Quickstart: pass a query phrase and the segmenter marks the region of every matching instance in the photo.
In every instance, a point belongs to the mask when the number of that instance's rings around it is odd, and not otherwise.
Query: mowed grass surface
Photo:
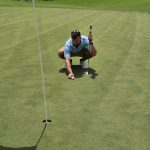
[[[31,8],[1,7],[0,12],[0,82],[0,150],[12,149],[29,150],[99,150],[149,150],[150,144],[150,100],[150,76],[150,15],[146,13],[132,12],[125,12],[94,10],[71,9],[49,8],[41,8],[37,9],[40,19],[40,32],[46,91],[48,106],[48,116],[53,122],[48,125],[36,148],[35,146],[42,133],[44,126],[41,121],[44,119],[44,102],[42,92],[39,58],[38,52],[36,44],[33,12]],[[88,26],[93,24],[94,32],[94,42],[99,54],[90,61],[91,70],[95,70],[97,74],[91,76],[82,75],[81,72],[76,72],[76,78],[74,81],[68,80],[64,73],[59,72],[64,62],[57,57],[57,50],[64,45],[64,42],[69,38],[71,29],[79,29],[84,35],[88,34]],[[78,65],[79,61],[77,58],[72,61]]]

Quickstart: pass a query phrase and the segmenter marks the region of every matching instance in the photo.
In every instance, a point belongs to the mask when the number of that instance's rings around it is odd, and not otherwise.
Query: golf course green
[[[43,93],[41,75],[39,54],[36,41],[36,23],[31,1],[20,0],[0,0],[0,150],[150,150],[150,25],[150,0],[79,0],[58,0],[36,1],[36,14],[38,18],[45,84],[48,118],[53,121],[45,126],[42,122],[45,118],[45,105],[43,97]],[[85,75],[79,65],[79,58],[73,58],[75,80],[69,80],[66,75],[66,71],[62,68],[64,61],[60,59],[57,54],[59,48],[63,47],[66,41],[70,36],[70,32],[75,29],[80,30],[82,35],[88,35],[89,25],[93,25],[93,32],[94,44],[97,50],[97,56],[89,60],[89,74]]]

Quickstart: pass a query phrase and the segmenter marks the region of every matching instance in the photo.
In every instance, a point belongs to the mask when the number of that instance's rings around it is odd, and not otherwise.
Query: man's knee
[[[87,56],[89,58],[91,58],[97,55],[97,51],[90,51]]]
[[[96,50],[92,50],[91,52],[90,50],[90,56],[93,57],[97,55],[97,51]]]
[[[92,52],[92,57],[93,57],[97,55],[97,51],[93,51],[95,52]]]
[[[58,56],[63,59],[63,53],[59,51],[58,52]]]
[[[61,59],[64,59],[64,52],[62,48],[60,50],[59,48],[58,55]]]

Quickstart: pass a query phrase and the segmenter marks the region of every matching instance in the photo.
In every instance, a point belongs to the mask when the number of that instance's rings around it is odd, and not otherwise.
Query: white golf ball
[[[88,71],[86,71],[85,74],[88,75]]]

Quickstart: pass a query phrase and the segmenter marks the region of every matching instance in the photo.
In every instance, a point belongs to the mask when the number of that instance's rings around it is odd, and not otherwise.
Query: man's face
[[[79,35],[76,39],[72,39],[74,47],[75,46],[79,46],[81,42],[81,37]]]

